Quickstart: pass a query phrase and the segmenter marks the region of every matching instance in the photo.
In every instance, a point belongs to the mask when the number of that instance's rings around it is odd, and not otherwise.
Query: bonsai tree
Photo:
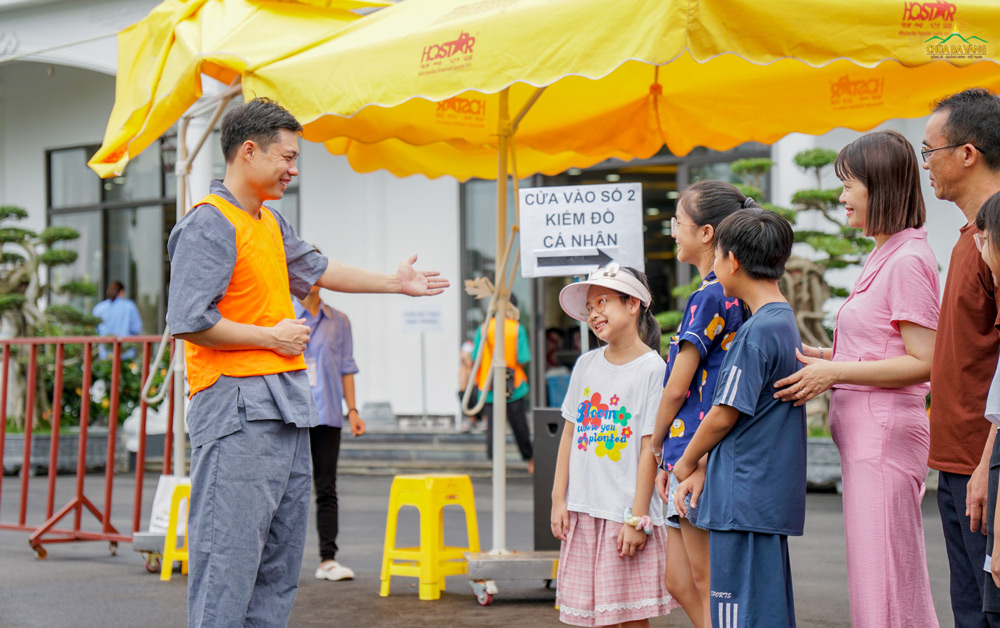
[[[27,218],[29,213],[19,206],[0,206],[0,320],[7,334],[20,337],[70,335],[92,335],[99,319],[68,305],[51,305],[43,309],[41,299],[52,293],[76,296],[90,296],[96,294],[96,287],[87,281],[71,281],[58,286],[51,286],[54,268],[73,264],[77,258],[77,251],[56,247],[58,243],[76,240],[80,234],[69,227],[50,226],[38,233],[14,224]],[[38,355],[39,374],[34,407],[35,427],[52,415],[49,406],[53,384],[51,371],[54,360],[54,351],[40,351]],[[75,391],[83,380],[79,364],[82,360],[79,347],[67,345],[64,361],[67,367],[64,373],[64,385],[67,391]],[[28,355],[24,352],[11,361],[16,373],[11,382],[14,399],[23,399]],[[11,413],[14,428],[23,428],[23,418]],[[24,406],[15,402],[15,409]]]
[[[792,198],[792,208],[783,208],[770,203],[760,203],[766,208],[782,215],[795,224],[798,213],[817,212],[833,228],[828,230],[795,228],[795,242],[806,244],[816,253],[808,259],[793,255],[786,266],[786,272],[780,283],[783,292],[794,308],[802,337],[807,344],[827,346],[831,343],[830,331],[825,325],[824,305],[831,296],[846,297],[850,294],[846,288],[832,286],[826,281],[825,271],[862,263],[865,255],[873,249],[875,242],[863,236],[862,232],[849,226],[844,215],[836,211],[843,187],[822,189],[822,179],[825,171],[836,161],[837,152],[823,148],[814,148],[797,153],[793,159],[796,166],[814,178],[816,187],[797,191]],[[763,182],[773,165],[773,160],[762,158],[738,160],[731,165],[732,171],[750,183],[740,186],[743,192],[758,199],[763,198]]]

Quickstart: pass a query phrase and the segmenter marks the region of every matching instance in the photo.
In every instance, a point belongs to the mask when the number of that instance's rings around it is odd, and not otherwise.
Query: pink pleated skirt
[[[640,620],[668,614],[670,610],[679,606],[668,593],[664,582],[667,534],[664,526],[654,526],[654,533],[648,537],[645,548],[631,557],[620,557],[616,544],[622,524],[576,512],[570,512],[567,540],[562,543],[557,578],[557,601],[561,621],[568,624],[588,627],[614,625],[623,622]]]

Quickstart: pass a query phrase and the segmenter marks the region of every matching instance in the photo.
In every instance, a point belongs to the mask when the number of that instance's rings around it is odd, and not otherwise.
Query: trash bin
[[[566,422],[562,416],[560,408],[535,408],[533,412],[534,430],[534,456],[535,462],[534,485],[534,547],[536,551],[553,550],[560,550],[560,541],[552,536],[550,524],[551,502],[551,494],[562,427]]]

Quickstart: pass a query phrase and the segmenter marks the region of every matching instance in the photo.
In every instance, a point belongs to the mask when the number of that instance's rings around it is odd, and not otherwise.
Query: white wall
[[[24,62],[0,65],[0,184],[0,203],[23,206],[29,213],[28,228],[38,229],[44,226],[46,198],[45,150],[101,142],[114,99],[114,76],[63,66],[54,66],[52,75],[47,74],[47,64]]]
[[[460,322],[459,184],[452,178],[429,180],[421,175],[400,179],[384,172],[359,174],[352,171],[344,158],[331,155],[320,145],[303,142],[300,187],[301,235],[338,261],[381,272],[393,272],[401,260],[413,253],[419,253],[418,268],[439,270],[453,285],[441,295],[427,299],[420,305],[435,305],[442,311],[443,331],[425,335],[428,411],[432,414],[454,414],[457,408],[456,395]],[[408,297],[393,295],[351,295],[324,291],[322,296],[327,302],[346,313],[352,321],[355,355],[361,369],[356,379],[359,406],[365,402],[390,401],[395,414],[418,414],[422,411],[420,335],[402,332],[402,309],[416,302]]]

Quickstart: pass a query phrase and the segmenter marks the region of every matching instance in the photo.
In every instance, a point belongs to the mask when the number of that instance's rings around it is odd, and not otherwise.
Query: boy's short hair
[[[715,233],[715,245],[725,256],[731,252],[749,277],[756,280],[777,280],[783,275],[786,263],[790,255],[794,237],[792,229],[788,221],[773,212],[758,208],[750,208],[734,212],[719,224]]]
[[[262,150],[266,151],[272,142],[277,141],[279,129],[286,129],[294,133],[301,133],[303,128],[291,113],[271,99],[260,97],[238,106],[227,113],[223,119],[221,127],[221,146],[226,164],[232,163],[238,147],[248,140],[252,140],[260,145]]]

